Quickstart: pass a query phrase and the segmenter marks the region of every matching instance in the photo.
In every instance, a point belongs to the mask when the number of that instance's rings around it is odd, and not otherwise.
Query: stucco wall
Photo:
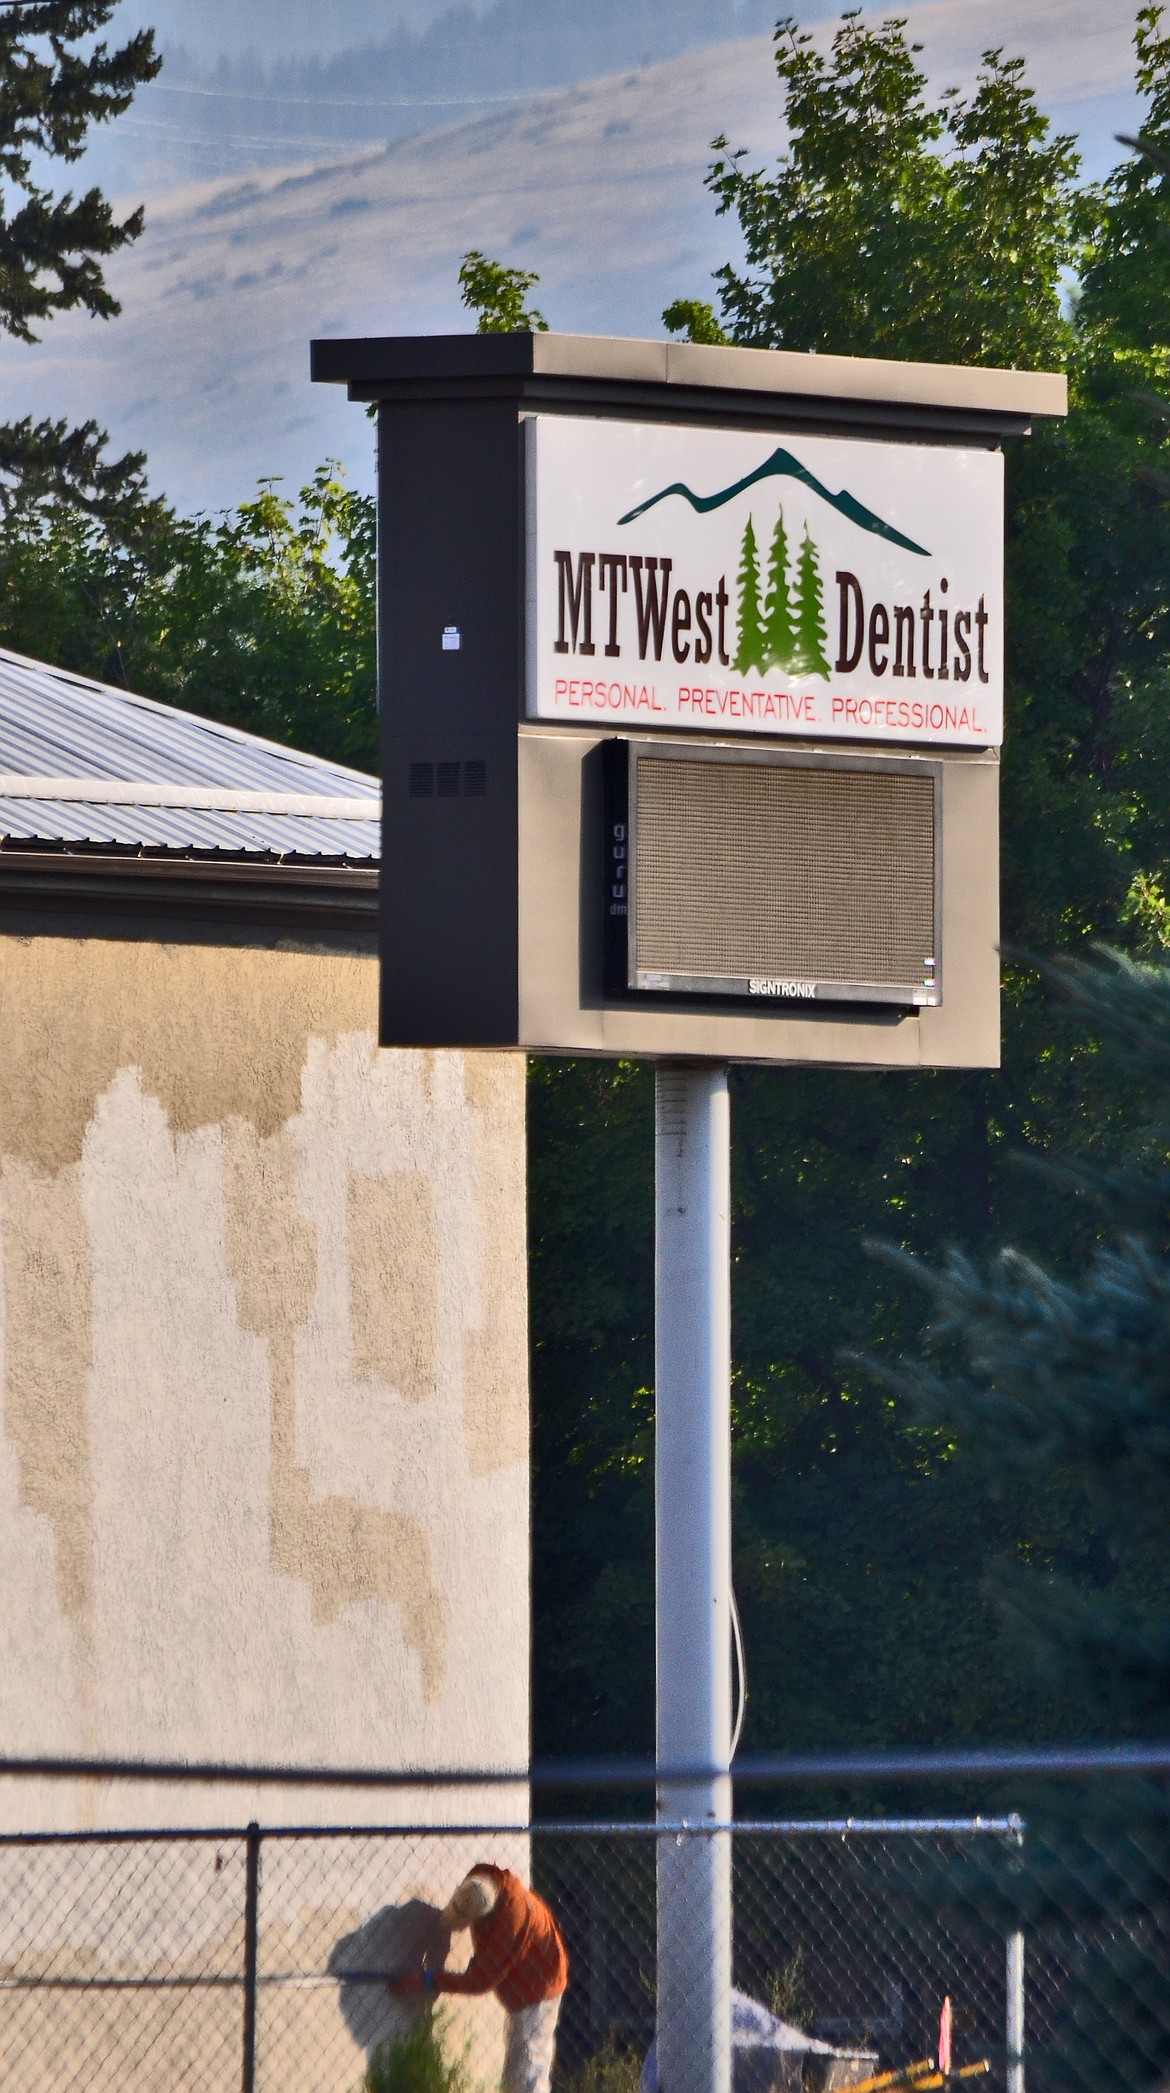
[[[298,951],[8,935],[0,948],[0,1751],[422,1764],[524,1762],[528,1737],[528,1519],[523,1073],[520,1057],[377,1050],[375,960]],[[15,1788],[0,1781],[0,1827],[386,1817],[386,1799],[270,1792]],[[452,1821],[467,1821],[468,1797],[450,1797]]]

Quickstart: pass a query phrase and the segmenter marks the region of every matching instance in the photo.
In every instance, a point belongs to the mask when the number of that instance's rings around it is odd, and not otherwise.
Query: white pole
[[[727,1075],[723,1067],[663,1065],[656,1075],[656,1179],[655,1440],[657,1751],[660,1766],[693,1768],[704,1777],[659,1788],[659,1823],[727,1824],[730,1817],[731,1668],[730,1663],[730,1138]],[[729,2093],[731,2078],[731,1842],[728,1833],[664,1834],[658,1845],[657,2059],[662,2093]]]
[[[1024,1994],[1025,1948],[1023,1931],[1016,1931],[1008,1935],[1006,1953],[1006,2000],[1007,2093],[1025,2093],[1024,2046]]]

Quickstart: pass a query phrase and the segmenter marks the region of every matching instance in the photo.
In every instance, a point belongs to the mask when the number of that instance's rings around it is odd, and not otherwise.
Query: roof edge
[[[260,858],[255,852],[246,856],[226,852],[198,855],[190,851],[136,853],[119,846],[81,848],[66,842],[53,841],[32,846],[22,843],[0,845],[0,889],[19,873],[42,872],[49,877],[83,877],[92,881],[164,879],[181,882],[192,879],[225,885],[268,884],[319,888],[324,892],[347,890],[378,893],[379,861]]]
[[[183,926],[183,936],[270,941],[304,936],[342,951],[375,950],[378,918],[378,870],[367,866],[149,858],[51,848],[31,850],[0,848],[0,936],[29,934],[30,925],[50,935],[63,918],[82,923],[81,935],[135,941],[169,935],[168,925]]]
[[[313,381],[365,386],[400,382],[545,377],[758,394],[762,396],[862,402],[1043,419],[1063,418],[1067,413],[1067,380],[1063,373],[827,355],[806,352],[546,332],[542,333],[427,335],[314,340],[310,349]]]
[[[21,773],[0,775],[0,799],[103,805],[305,816],[319,819],[378,822],[381,815],[381,799],[376,787],[364,798],[309,793],[299,794],[216,786],[194,786],[174,782],[119,780],[96,777],[43,776]]]

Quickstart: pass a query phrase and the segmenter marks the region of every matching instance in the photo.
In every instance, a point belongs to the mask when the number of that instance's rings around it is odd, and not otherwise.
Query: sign
[[[1003,740],[1003,460],[992,450],[718,430],[545,415],[527,422],[527,709],[529,718],[642,731],[656,728],[989,748]]]

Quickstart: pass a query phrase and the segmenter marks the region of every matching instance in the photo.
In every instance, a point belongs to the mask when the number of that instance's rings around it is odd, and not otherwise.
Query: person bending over
[[[507,2093],[548,2093],[554,2060],[556,2024],[568,1978],[568,1959],[556,1921],[548,1905],[510,1870],[479,1863],[459,1885],[441,1915],[440,1924],[448,1933],[470,1928],[474,1954],[463,1972],[427,1967],[388,1980],[388,1989],[396,1996],[439,1993],[477,1995],[493,1991],[508,2015],[503,2083]]]

